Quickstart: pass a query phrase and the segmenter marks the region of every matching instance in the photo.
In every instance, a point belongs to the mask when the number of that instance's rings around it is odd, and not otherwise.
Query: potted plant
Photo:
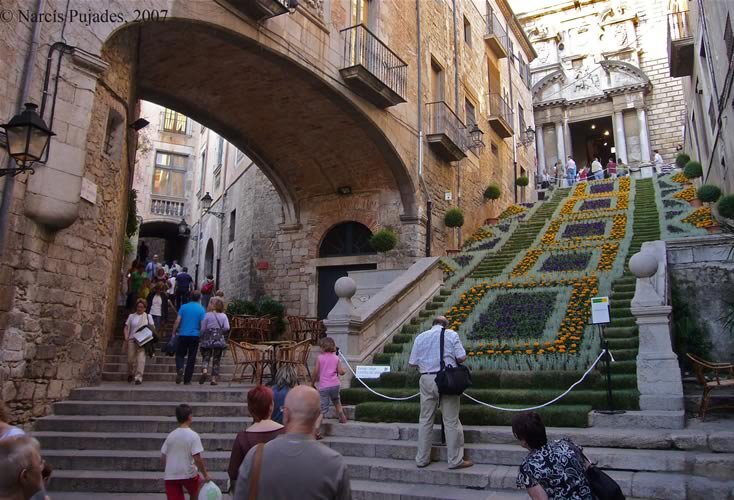
[[[680,153],[676,156],[675,160],[675,164],[677,168],[682,169],[684,168],[686,164],[690,161],[690,156],[685,153]]]
[[[696,161],[689,161],[685,166],[683,172],[685,176],[689,179],[693,179],[697,178],[702,177],[703,173],[701,164]]]
[[[697,198],[701,201],[707,203],[713,203],[719,200],[722,194],[721,190],[718,186],[707,184],[705,184],[698,188],[697,193]]]
[[[370,246],[376,251],[380,253],[384,253],[396,248],[398,241],[398,236],[391,228],[384,228],[379,230],[374,234],[372,236],[369,241]]]
[[[529,185],[529,178],[526,176],[521,176],[516,179],[516,185],[519,187],[523,188]]]
[[[461,228],[464,224],[464,215],[462,209],[455,207],[449,209],[445,214],[444,221],[446,226],[450,228]],[[460,234],[457,249],[448,249],[447,252],[448,255],[454,254],[459,252],[458,247],[461,247]]]
[[[730,194],[720,198],[712,211],[717,221],[726,228],[727,232],[734,232],[734,194]]]
[[[485,189],[484,194],[484,199],[493,202],[501,197],[501,189],[499,185],[495,183],[492,183]],[[485,224],[497,224],[499,220],[498,217],[489,217],[485,222]],[[493,203],[492,211],[494,212],[495,208]]]

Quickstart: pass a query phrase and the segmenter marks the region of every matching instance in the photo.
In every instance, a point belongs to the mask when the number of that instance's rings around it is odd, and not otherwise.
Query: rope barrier
[[[583,382],[608,351],[611,362],[615,362],[614,358],[611,352],[603,349],[596,359],[579,380],[572,384],[566,391],[555,398],[543,404],[526,408],[508,408],[496,406],[476,399],[464,392],[463,396],[472,401],[483,406],[502,411],[515,412],[531,411],[545,407],[555,403],[567,395],[577,386]],[[382,394],[369,387],[356,373],[349,363],[344,355],[340,351],[339,355],[355,378],[368,390],[379,397],[394,401],[406,401],[418,397],[421,393],[417,393],[407,397],[393,397]]]
[[[570,386],[564,393],[549,401],[540,405],[526,408],[508,408],[496,406],[480,401],[465,393],[462,395],[478,404],[494,409],[502,411],[515,412],[520,412],[536,410],[550,405],[560,400],[573,390],[576,386],[583,382],[588,375],[595,367],[608,350],[603,350],[589,368],[580,379]]]
[[[372,393],[378,396],[389,400],[396,401],[406,401],[417,397],[421,394],[419,393],[406,397],[393,397],[382,394],[374,390],[367,385],[362,379],[358,377],[355,371],[354,371],[344,355],[340,352],[339,354],[342,359],[356,379],[368,390]]]

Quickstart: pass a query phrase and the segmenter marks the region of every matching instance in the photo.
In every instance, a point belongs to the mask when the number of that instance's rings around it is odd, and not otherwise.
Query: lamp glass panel
[[[40,160],[41,159],[50,139],[48,133],[35,127],[31,127],[28,148],[28,156],[32,157],[34,161]]]
[[[6,129],[8,148],[9,154],[18,161],[24,161],[29,159],[25,158],[26,154],[26,141],[28,137],[28,127],[22,126],[24,127],[10,127]]]

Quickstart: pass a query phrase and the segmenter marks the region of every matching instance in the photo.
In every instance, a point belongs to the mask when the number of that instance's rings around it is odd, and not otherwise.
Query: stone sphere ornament
[[[353,297],[356,292],[357,287],[356,283],[351,277],[346,276],[340,278],[335,282],[334,289],[337,297],[342,298],[349,298]]]
[[[629,262],[629,270],[638,278],[648,278],[652,276],[657,272],[658,266],[658,261],[656,257],[649,253],[639,252],[632,256]]]

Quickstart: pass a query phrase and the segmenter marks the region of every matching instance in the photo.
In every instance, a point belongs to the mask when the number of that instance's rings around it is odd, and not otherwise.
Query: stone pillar
[[[563,122],[564,149],[565,149],[567,155],[573,156],[573,149],[569,125],[567,117],[564,117]]]
[[[559,159],[561,166],[565,166],[566,162],[565,135],[565,130],[564,123],[560,122],[555,122],[556,133],[557,151]]]
[[[540,174],[546,169],[546,165],[544,148],[543,125],[541,124],[536,124],[536,132],[535,136],[536,140],[536,151],[538,162],[538,177],[540,177]],[[546,171],[547,175],[550,173]]]
[[[351,277],[342,277],[337,280],[334,287],[338,299],[337,303],[329,313],[324,323],[326,330],[326,335],[333,338],[341,353],[352,363],[351,357],[360,354],[359,337],[362,323],[355,313],[356,308],[352,301],[357,289],[356,283]],[[345,388],[350,386],[352,374],[348,369],[341,381],[341,386]]]
[[[617,163],[628,163],[625,132],[624,127],[624,122],[623,111],[614,111],[615,135],[615,144]]]
[[[639,132],[641,155],[641,160],[643,163],[650,162],[651,159],[650,154],[651,150],[650,147],[648,134],[646,113],[645,108],[641,107],[636,109],[639,123]]]
[[[629,268],[637,277],[635,294],[631,304],[631,310],[636,319],[639,331],[639,351],[637,359],[637,371],[638,389],[640,393],[640,411],[645,412],[655,412],[656,418],[666,422],[666,426],[680,428],[684,426],[684,406],[682,382],[678,360],[672,348],[670,317],[672,310],[668,298],[667,265],[665,243],[661,241],[644,243],[641,252],[631,258]]]

